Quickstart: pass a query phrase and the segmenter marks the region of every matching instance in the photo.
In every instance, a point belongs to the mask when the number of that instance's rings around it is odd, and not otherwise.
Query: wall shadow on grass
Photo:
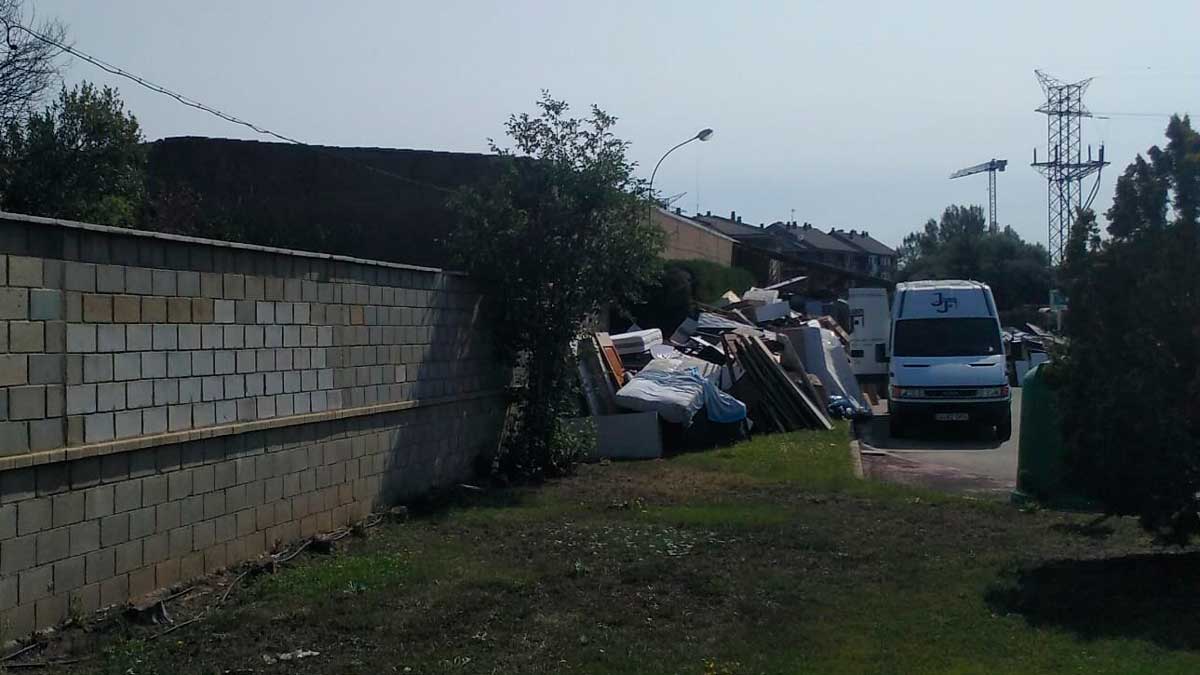
[[[1109,638],[1143,639],[1169,649],[1200,650],[1200,553],[1162,553],[1082,560],[1059,560],[1018,567],[1007,571],[985,594],[986,603],[997,613],[1022,615],[1031,626],[1064,628],[1086,639]]]

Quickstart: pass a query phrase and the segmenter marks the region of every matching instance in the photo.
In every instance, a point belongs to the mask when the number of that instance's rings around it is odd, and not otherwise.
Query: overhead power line
[[[276,132],[223,111],[165,87],[52,38],[24,25],[0,20],[6,26],[6,39],[13,29],[20,30],[41,41],[93,65],[108,73],[131,81],[153,92],[167,96],[186,106],[208,113],[228,122],[248,128],[261,135],[269,136],[288,143],[304,147],[316,152],[360,166],[378,174],[399,180],[414,185],[452,194],[458,190],[428,183],[388,171],[360,161],[331,152],[322,148]]]

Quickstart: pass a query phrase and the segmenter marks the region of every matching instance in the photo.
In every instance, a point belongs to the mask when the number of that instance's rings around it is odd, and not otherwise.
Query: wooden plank
[[[628,377],[624,369],[622,361],[618,352],[608,333],[603,332],[595,333],[595,339],[605,363],[611,373],[617,388],[624,386],[628,381]]]
[[[832,429],[832,423],[817,404],[793,381],[783,371],[781,367],[770,358],[768,349],[761,339],[756,337],[746,338],[746,342],[753,346],[752,351],[758,351],[758,357],[769,360],[774,367],[768,371],[768,377],[773,377],[776,386],[793,395],[794,399],[800,406],[805,415],[810,418],[814,425],[827,430]]]
[[[812,427],[793,401],[788,401],[788,392],[782,390],[772,378],[771,370],[779,368],[768,355],[764,361],[764,355],[758,352],[754,344],[743,339],[738,342],[740,362],[746,366],[747,372],[753,376],[756,384],[768,406],[768,414],[781,431],[790,431]]]
[[[586,381],[582,383],[585,388],[589,388],[597,400],[599,414],[611,414],[616,412],[615,391],[612,379],[606,368],[598,345],[593,337],[587,337],[579,340],[578,345],[581,378],[586,377]]]

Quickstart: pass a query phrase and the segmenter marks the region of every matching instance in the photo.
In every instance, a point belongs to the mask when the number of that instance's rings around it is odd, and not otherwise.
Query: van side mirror
[[[887,354],[885,345],[881,343],[875,345],[875,358],[878,363],[886,363],[890,362],[890,356]]]

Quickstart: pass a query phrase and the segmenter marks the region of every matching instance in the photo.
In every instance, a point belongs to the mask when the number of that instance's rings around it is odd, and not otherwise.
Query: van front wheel
[[[1007,416],[996,425],[996,429],[997,439],[1002,442],[1010,440],[1012,433],[1012,421],[1011,416]]]

